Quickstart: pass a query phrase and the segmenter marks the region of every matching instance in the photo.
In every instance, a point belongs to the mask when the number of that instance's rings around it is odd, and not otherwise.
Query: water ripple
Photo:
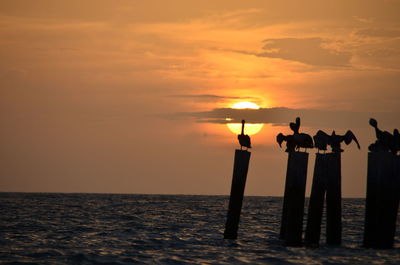
[[[52,194],[0,193],[0,263],[7,264],[131,264],[135,263],[148,264],[400,264],[399,233],[397,233],[396,248],[392,250],[374,250],[361,248],[364,212],[364,199],[343,199],[343,246],[334,248],[327,246],[323,243],[325,239],[324,224],[321,235],[321,247],[317,249],[284,247],[278,238],[282,199],[275,197],[246,197],[244,201],[238,240],[222,240],[228,202],[228,196],[193,196],[82,194]]]

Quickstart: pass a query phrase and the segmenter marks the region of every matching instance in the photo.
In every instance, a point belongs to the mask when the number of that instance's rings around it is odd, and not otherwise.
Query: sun
[[[261,131],[262,127],[263,129],[263,124],[261,123],[246,123],[245,125],[245,129],[244,133],[250,135],[254,135]],[[234,104],[230,107],[233,109],[261,109],[259,108],[261,107],[254,103],[250,102],[239,102]],[[227,123],[227,126],[230,131],[235,134],[241,134],[241,123]]]

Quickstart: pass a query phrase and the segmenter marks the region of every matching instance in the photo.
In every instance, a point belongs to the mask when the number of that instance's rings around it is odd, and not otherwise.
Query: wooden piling
[[[304,205],[306,181],[308,160],[308,153],[302,152],[289,152],[288,157],[287,171],[285,187],[283,207],[280,235],[280,239],[284,239],[286,246],[302,246],[302,232],[304,209]]]
[[[306,246],[313,247],[318,247],[320,239],[321,225],[323,210],[326,188],[328,161],[326,154],[317,153],[315,162],[312,187],[309,204],[307,222],[305,236],[305,242]]]
[[[393,248],[396,226],[397,214],[399,203],[399,194],[400,184],[399,157],[389,152],[369,152],[368,157],[367,188],[365,217],[363,247],[370,248],[384,249]]]
[[[246,181],[248,169],[250,158],[251,153],[245,150],[235,150],[234,164],[232,181],[228,212],[227,217],[224,234],[224,239],[236,239],[237,235],[240,218],[241,210]]]
[[[327,165],[327,170],[326,195],[327,213],[326,236],[326,243],[329,245],[341,245],[342,226],[341,195],[341,153],[330,153],[326,154],[328,162]]]

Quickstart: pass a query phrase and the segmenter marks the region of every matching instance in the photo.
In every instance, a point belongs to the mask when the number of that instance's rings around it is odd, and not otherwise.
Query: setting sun
[[[262,127],[263,129],[263,124],[261,123],[246,123],[244,133],[250,135],[254,135],[261,131]],[[230,107],[233,109],[261,109],[259,108],[261,107],[254,103],[250,102],[239,102],[234,104]],[[227,123],[227,126],[230,131],[235,134],[240,134],[241,132],[241,123]],[[229,118],[226,119],[229,120]]]

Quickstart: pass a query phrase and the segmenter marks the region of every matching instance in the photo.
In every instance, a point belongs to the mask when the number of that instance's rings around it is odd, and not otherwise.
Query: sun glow
[[[250,135],[254,135],[261,131],[262,127],[263,129],[263,124],[261,123],[246,123],[245,125],[245,129],[244,133]],[[250,102],[239,102],[234,104],[230,107],[233,109],[261,109],[259,108],[261,107],[254,103]],[[240,134],[241,132],[241,123],[227,123],[227,126],[230,131],[235,134]],[[231,120],[230,118],[226,118],[226,120]]]

